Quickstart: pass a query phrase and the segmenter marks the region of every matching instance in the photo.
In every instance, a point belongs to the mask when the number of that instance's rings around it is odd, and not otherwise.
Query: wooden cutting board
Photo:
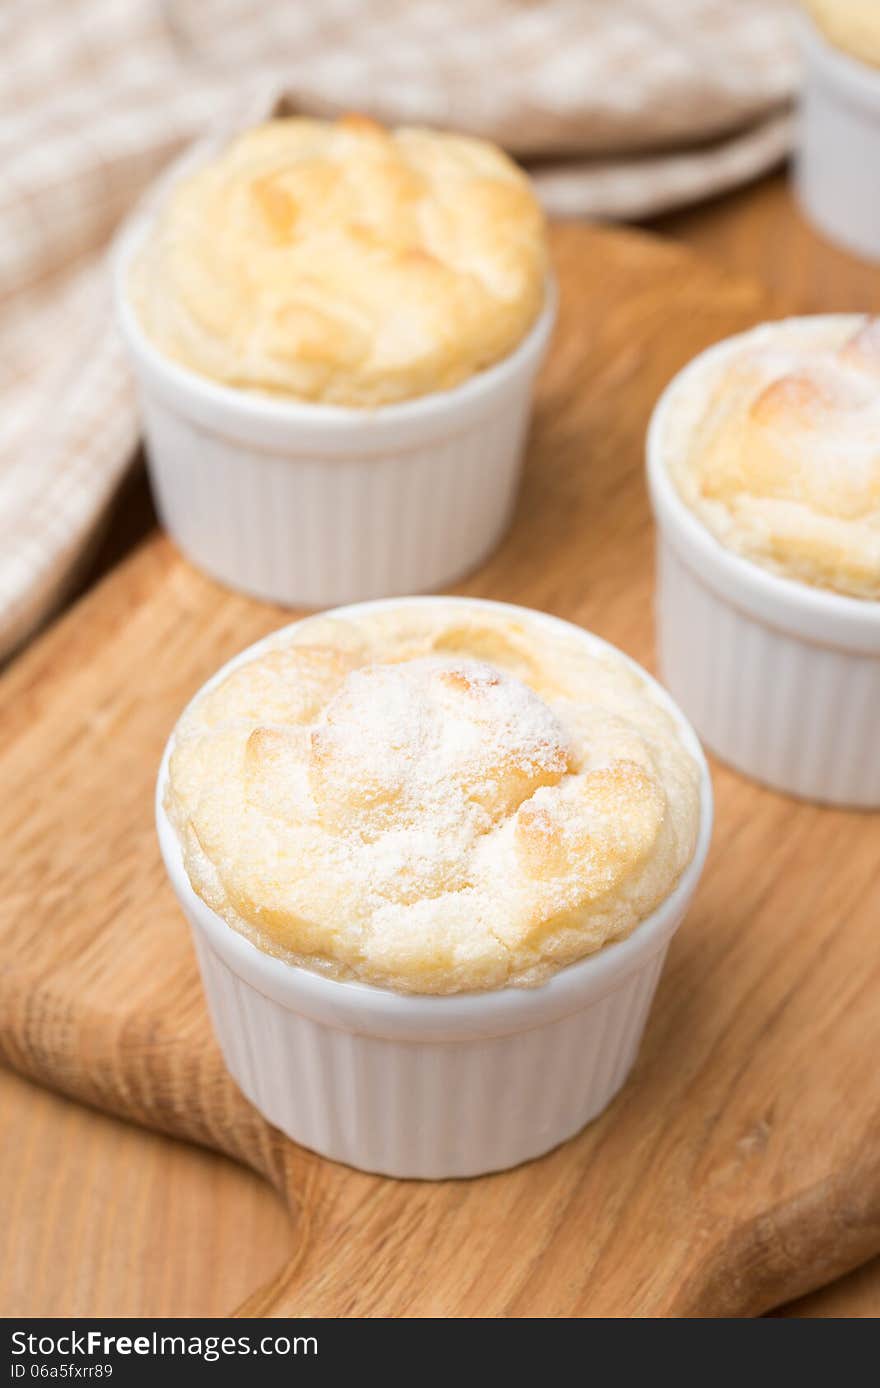
[[[230,594],[190,569],[165,539],[155,535],[10,668],[2,682],[0,1055],[22,1074],[136,1122],[223,1150],[254,1167],[278,1187],[293,1213],[291,1261],[240,1310],[252,1314],[546,1316],[720,1315],[757,1313],[834,1277],[880,1249],[880,968],[877,939],[880,815],[833,812],[785,799],[716,766],[717,827],[707,870],[691,914],[675,940],[634,1076],[605,1115],[562,1149],[514,1171],[469,1182],[397,1182],[353,1172],[293,1146],[258,1117],[228,1078],[209,1030],[188,935],[161,868],[152,821],[152,785],[164,739],[187,698],[222,661],[287,618],[277,609]],[[642,477],[642,439],[651,404],[674,371],[702,346],[776,311],[756,285],[729,279],[679,248],[632,233],[564,227],[553,234],[563,305],[552,353],[542,378],[524,485],[512,530],[493,559],[456,590],[535,606],[582,623],[652,667],[652,534]]]

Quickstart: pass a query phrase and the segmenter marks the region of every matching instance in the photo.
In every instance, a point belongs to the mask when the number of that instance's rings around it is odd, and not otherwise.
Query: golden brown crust
[[[670,718],[641,679],[620,658],[593,654],[579,638],[476,606],[468,611],[442,604],[379,609],[352,622],[320,617],[300,624],[286,642],[240,667],[190,708],[176,732],[166,803],[194,889],[233,926],[268,951],[329,973],[407,991],[439,993],[538,982],[559,967],[627,934],[666,897],[693,853],[699,815],[698,771]]]
[[[524,337],[543,305],[547,264],[543,216],[524,174],[497,148],[480,140],[416,129],[389,131],[365,117],[348,117],[335,123],[295,118],[272,121],[239,137],[222,154],[174,187],[131,273],[131,298],[143,328],[163,353],[202,375],[232,386],[343,406],[368,407],[399,401],[454,386],[510,353]]]
[[[839,315],[768,324],[733,341],[731,349],[698,365],[671,400],[662,444],[669,471],[682,497],[723,544],[778,573],[843,594],[866,599],[880,599],[880,322]]]

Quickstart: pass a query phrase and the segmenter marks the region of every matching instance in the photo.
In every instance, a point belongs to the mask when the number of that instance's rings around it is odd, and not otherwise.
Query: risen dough
[[[880,599],[880,320],[835,315],[770,323],[732,340],[731,349],[700,363],[674,389],[661,442],[671,477],[686,502],[724,545],[778,573],[844,594],[867,599]]]
[[[194,703],[177,726],[165,805],[178,834],[192,887],[211,907],[260,947],[295,963],[403,991],[439,993],[539,982],[556,969],[626,935],[668,895],[694,851],[699,815],[698,767],[652,690],[619,656],[593,652],[579,635],[483,607],[439,603],[385,608],[348,620],[322,616],[301,623],[276,647],[245,664]]]
[[[130,291],[141,325],[162,352],[195,371],[227,385],[345,406],[376,406],[452,387],[512,352],[542,308],[547,267],[543,216],[524,174],[496,147],[479,140],[418,129],[387,130],[364,117],[349,117],[334,123],[295,118],[272,121],[241,136],[220,155],[174,187],[133,268]]]

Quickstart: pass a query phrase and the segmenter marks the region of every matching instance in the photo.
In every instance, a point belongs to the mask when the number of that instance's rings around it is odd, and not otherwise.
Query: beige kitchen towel
[[[0,10],[0,384],[0,655],[8,654],[51,612],[73,581],[137,444],[135,400],[113,323],[107,265],[109,244],[119,223],[163,166],[200,133],[248,123],[278,107],[318,114],[361,109],[392,123],[427,123],[464,129],[495,139],[528,164],[551,213],[636,219],[745,182],[780,160],[789,142],[789,106],[798,73],[787,0],[294,0],[10,0]]]

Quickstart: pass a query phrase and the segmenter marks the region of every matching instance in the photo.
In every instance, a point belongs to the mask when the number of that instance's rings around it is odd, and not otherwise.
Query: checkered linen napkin
[[[162,167],[200,133],[251,123],[279,107],[321,115],[360,108],[390,123],[423,123],[462,128],[496,140],[529,164],[547,209],[560,215],[643,216],[731,187],[767,169],[785,153],[789,138],[788,106],[798,76],[787,0],[297,0],[18,0],[0,9],[0,169],[0,657],[19,645],[62,599],[87,554],[138,441],[135,402],[112,319],[106,251],[115,229]]]

